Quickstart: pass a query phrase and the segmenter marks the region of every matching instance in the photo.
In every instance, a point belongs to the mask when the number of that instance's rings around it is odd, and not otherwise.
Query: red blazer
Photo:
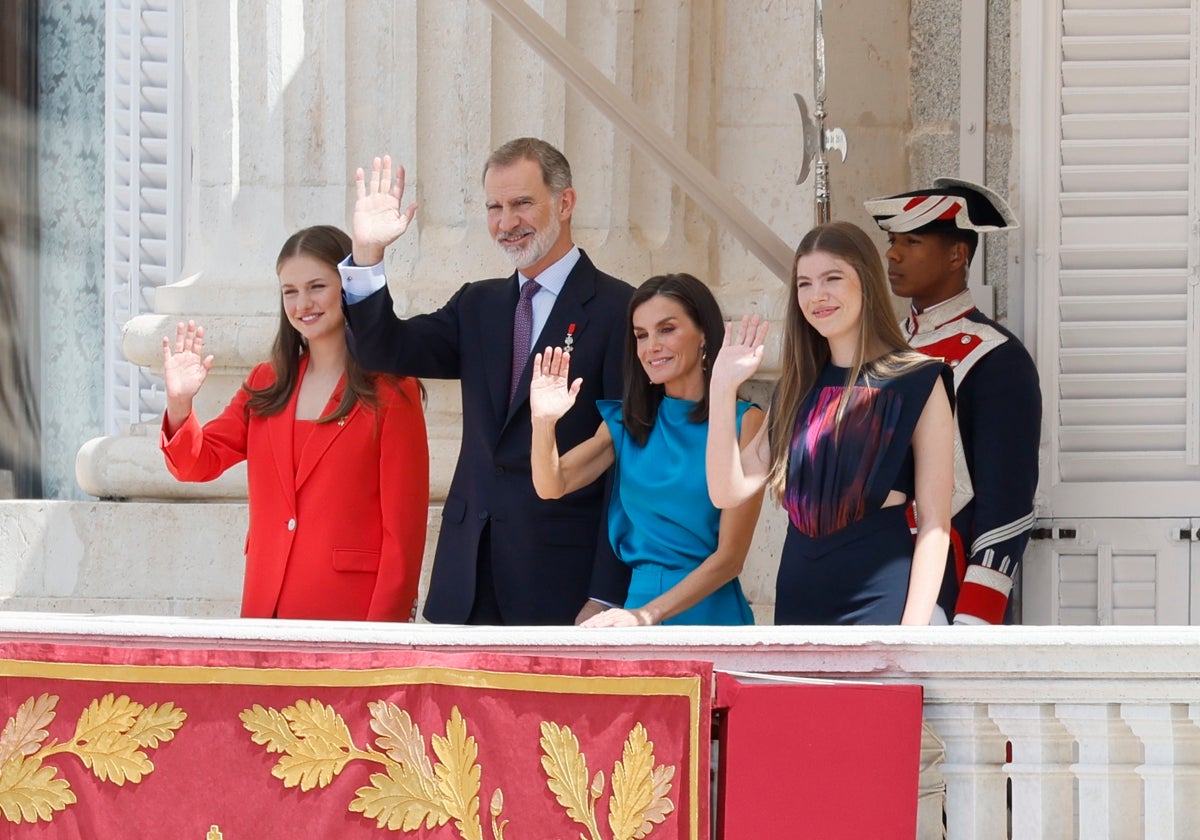
[[[243,459],[247,461],[250,524],[247,539],[242,615],[248,617],[409,621],[415,618],[418,583],[426,535],[429,491],[427,438],[417,381],[379,377],[376,381],[380,405],[375,413],[358,404],[339,422],[316,424],[294,467],[293,439],[297,388],[284,412],[270,417],[244,416],[249,393],[241,387],[221,415],[201,427],[193,413],[169,439],[164,430],[160,442],[169,472],[182,481],[209,481]],[[260,389],[275,380],[269,363],[253,369],[246,384]],[[326,407],[326,414],[339,403],[344,386],[344,376]],[[301,360],[300,379],[304,376],[308,359]]]

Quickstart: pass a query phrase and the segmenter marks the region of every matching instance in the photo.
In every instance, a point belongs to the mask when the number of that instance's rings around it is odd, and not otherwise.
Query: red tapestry
[[[8,642],[0,650],[0,838],[124,838],[131,840],[280,840],[393,836],[474,840],[707,838],[711,662],[625,661],[385,650],[363,653],[94,647]]]

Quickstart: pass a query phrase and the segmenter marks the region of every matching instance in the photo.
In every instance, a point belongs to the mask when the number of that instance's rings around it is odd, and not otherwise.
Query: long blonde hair
[[[782,498],[786,482],[793,431],[801,404],[812,389],[831,355],[829,343],[804,317],[796,295],[797,262],[802,257],[821,252],[843,261],[856,272],[860,281],[862,305],[858,342],[837,415],[838,421],[854,384],[861,375],[885,379],[932,360],[912,350],[903,336],[892,308],[882,260],[874,244],[866,233],[852,223],[836,221],[816,226],[806,234],[797,248],[792,267],[792,285],[786,311],[781,358],[781,374],[772,400],[768,430],[771,466],[768,484],[776,498]]]

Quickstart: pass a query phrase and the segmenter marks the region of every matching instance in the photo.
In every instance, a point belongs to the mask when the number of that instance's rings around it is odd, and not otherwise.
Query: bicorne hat
[[[1012,211],[1003,198],[986,187],[956,178],[941,177],[934,179],[933,188],[867,200],[864,204],[882,230],[892,233],[915,232],[928,232],[955,228],[983,233],[1018,228],[1018,223]]]

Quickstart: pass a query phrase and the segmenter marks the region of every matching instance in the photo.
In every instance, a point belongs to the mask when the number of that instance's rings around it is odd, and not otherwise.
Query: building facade
[[[523,133],[547,137],[571,158],[581,199],[573,229],[599,266],[634,283],[659,271],[687,270],[710,282],[727,314],[780,312],[785,288],[775,268],[814,220],[812,178],[797,186],[806,147],[796,92],[813,108],[814,0],[744,6],[717,0],[680,4],[544,0],[533,9],[569,47],[521,29],[513,1],[228,3],[221,15],[191,0],[37,5],[37,203],[42,226],[35,293],[44,501],[0,502],[0,537],[18,559],[2,596],[24,607],[233,614],[240,582],[244,480],[237,472],[203,488],[174,484],[157,453],[158,339],[184,317],[205,323],[218,367],[198,411],[214,415],[253,363],[264,357],[276,319],[274,252],[290,230],[314,223],[346,224],[352,169],[386,150],[405,163],[420,210],[416,229],[395,247],[388,268],[399,309],[416,313],[437,306],[461,281],[505,272],[482,225],[480,167],[492,146]],[[981,181],[1008,195],[1023,223],[1020,231],[990,238],[973,283],[978,300],[1026,341],[1042,375],[1045,418],[1038,530],[1026,555],[1022,603],[1025,623],[1191,623],[1200,612],[1200,567],[1191,559],[1200,520],[1200,422],[1196,286],[1200,279],[1197,145],[1200,5],[1196,0],[1047,3],[904,0],[884,3],[828,2],[824,7],[829,123],[846,131],[850,154],[830,161],[833,215],[870,226],[860,202],[948,174]],[[434,477],[430,546],[457,447],[457,394],[453,383],[427,383]],[[744,580],[762,621],[768,621],[783,518],[768,506]],[[724,187],[723,201],[715,201],[698,169]],[[664,155],[686,161],[683,173],[664,164]],[[619,94],[606,107],[604,82]]]

